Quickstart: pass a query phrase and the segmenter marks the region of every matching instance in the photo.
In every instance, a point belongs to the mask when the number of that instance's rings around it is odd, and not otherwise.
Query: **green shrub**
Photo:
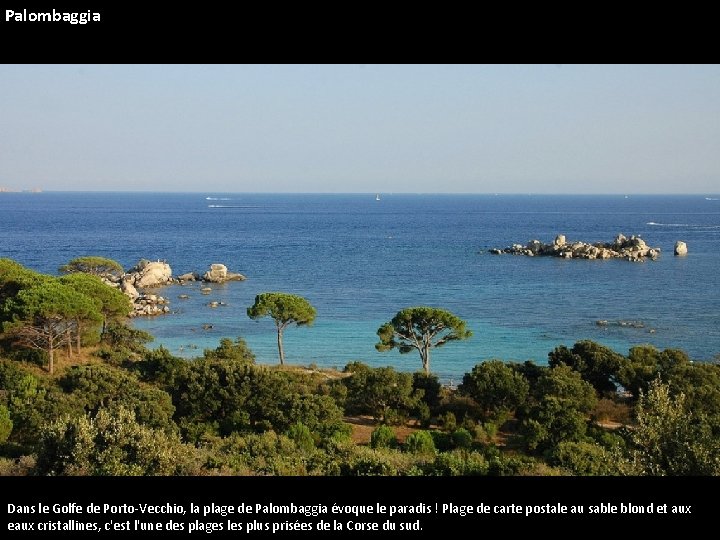
[[[455,430],[457,426],[457,422],[455,414],[451,411],[447,411],[440,417],[439,422],[443,429],[448,432],[451,432]]]
[[[418,431],[413,433],[406,438],[404,447],[406,451],[415,454],[432,454],[436,452],[436,450],[432,435],[427,431]]]
[[[583,442],[562,441],[555,447],[551,455],[550,462],[576,475],[584,476],[613,475],[623,474],[623,465],[626,461],[617,454],[593,443]]]
[[[13,423],[11,419],[9,410],[4,405],[0,405],[0,444],[4,443],[8,438],[13,428]]]
[[[472,446],[473,440],[473,435],[467,430],[463,428],[459,428],[454,431],[451,435],[452,443],[455,448],[464,449],[468,449]]]
[[[297,422],[289,427],[287,434],[288,437],[295,442],[299,449],[307,451],[312,451],[315,447],[315,443],[311,431],[307,426],[300,422]]]
[[[41,475],[141,476],[156,475],[179,475],[196,473],[194,448],[182,444],[176,435],[170,435],[162,431],[150,428],[137,422],[134,413],[128,409],[120,408],[114,411],[101,409],[95,416],[67,417],[51,424],[42,431],[38,450],[37,473]]]
[[[425,473],[429,475],[450,476],[483,476],[488,474],[490,470],[490,465],[483,455],[479,453],[456,450],[457,451],[444,452],[437,455],[432,463],[425,467]]]
[[[451,437],[449,433],[438,430],[432,430],[427,432],[432,436],[434,445],[437,451],[442,452],[450,450],[453,448],[453,445]]]
[[[371,434],[371,439],[370,443],[372,448],[393,448],[397,446],[397,438],[394,431],[390,426],[382,425],[373,430]]]

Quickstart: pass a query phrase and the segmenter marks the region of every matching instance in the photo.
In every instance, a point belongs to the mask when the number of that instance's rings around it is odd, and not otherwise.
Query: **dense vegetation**
[[[0,473],[20,475],[481,475],[720,475],[720,364],[693,362],[680,350],[658,350],[648,344],[632,348],[626,356],[588,340],[550,351],[547,366],[490,360],[476,364],[456,389],[443,387],[432,372],[402,373],[390,367],[373,368],[361,362],[351,362],[341,373],[310,368],[257,365],[253,353],[242,339],[223,339],[217,347],[192,360],[176,358],[165,349],[149,350],[145,346],[152,337],[125,325],[128,302],[99,275],[116,269],[106,261],[75,260],[62,278],[37,274],[8,259],[0,259]],[[463,322],[441,310],[431,313],[404,310],[380,333],[382,347],[415,348],[400,341],[413,327],[419,336],[437,330],[437,324],[450,328],[427,339],[428,347],[442,345],[438,340],[455,331],[458,340],[468,335]],[[261,307],[269,302],[259,300],[253,315],[311,323],[315,311],[293,305],[296,317]],[[434,327],[417,323],[444,316]]]

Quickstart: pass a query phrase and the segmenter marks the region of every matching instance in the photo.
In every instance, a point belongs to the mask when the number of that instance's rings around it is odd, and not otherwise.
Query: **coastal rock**
[[[649,258],[653,260],[658,259],[661,249],[648,246],[642,238],[634,235],[629,238],[619,233],[612,242],[606,243],[568,242],[564,235],[557,235],[552,243],[544,244],[538,240],[532,240],[527,245],[515,244],[503,249],[495,248],[488,250],[492,254],[500,254],[504,253],[528,256],[551,256],[569,259],[585,259],[590,260],[599,259],[622,258],[630,261],[641,262]]]
[[[674,250],[674,255],[679,256],[683,256],[687,255],[688,251],[686,243],[682,241],[678,241],[675,243]]]
[[[126,295],[134,302],[140,295],[140,294],[135,287],[130,279],[123,279],[120,283],[120,290]]]
[[[197,273],[193,272],[190,272],[177,276],[177,280],[181,282],[192,281],[196,281],[200,279],[200,277]]]
[[[170,313],[170,309],[168,305],[168,300],[164,297],[152,294],[140,294],[133,302],[133,309],[129,314],[130,317],[146,316],[155,316]]]
[[[129,276],[135,287],[140,288],[156,287],[168,284],[172,281],[172,271],[168,263],[160,261],[153,262],[142,259],[126,276],[126,280]]]
[[[204,274],[202,279],[207,282],[216,283],[224,283],[228,281],[241,281],[247,279],[242,274],[229,272],[225,265],[216,263],[217,264],[211,264],[210,269]]]
[[[211,264],[209,269],[203,276],[203,280],[208,282],[221,283],[225,281],[227,276],[227,267],[222,264]]]

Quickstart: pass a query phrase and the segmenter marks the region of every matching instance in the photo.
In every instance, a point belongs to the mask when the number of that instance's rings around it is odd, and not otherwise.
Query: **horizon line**
[[[57,193],[138,194],[199,194],[270,195],[357,195],[368,196],[381,194],[386,196],[405,195],[464,196],[468,195],[481,196],[619,196],[623,197],[640,196],[720,196],[720,192],[521,192],[443,192],[379,191],[358,192],[346,191],[339,192],[319,191],[219,191],[206,190],[200,191],[166,190],[103,190],[27,189],[13,190],[15,189],[0,189],[0,197],[4,194],[23,194],[40,195],[44,193]]]

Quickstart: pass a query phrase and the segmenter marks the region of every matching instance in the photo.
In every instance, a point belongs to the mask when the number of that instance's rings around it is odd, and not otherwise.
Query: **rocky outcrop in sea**
[[[196,272],[191,272],[178,276],[177,280],[181,283],[196,281],[203,281],[209,283],[224,283],[230,281],[242,281],[247,280],[245,276],[239,273],[228,272],[227,265],[216,263],[210,265],[210,269],[201,275]]]
[[[170,313],[169,303],[168,299],[158,295],[145,292],[146,289],[151,289],[172,284],[183,284],[187,282],[200,281],[208,283],[225,283],[231,281],[243,281],[247,278],[239,273],[230,272],[224,264],[211,264],[209,270],[202,275],[192,271],[173,278],[171,266],[163,261],[151,261],[142,259],[130,271],[119,277],[104,280],[110,285],[117,287],[133,301],[133,309],[129,316],[153,316]],[[200,290],[204,294],[212,292],[212,288],[204,288]],[[216,307],[225,303],[216,302],[210,307]],[[180,295],[179,299],[188,299],[189,295]]]
[[[507,254],[531,256],[551,256],[569,259],[604,259],[621,258],[631,261],[643,261],[647,259],[655,260],[660,254],[660,248],[648,246],[642,238],[634,235],[629,238],[620,233],[612,242],[604,243],[591,243],[576,241],[569,243],[564,235],[558,235],[552,243],[548,244],[543,243],[538,240],[532,240],[526,245],[517,244],[501,249],[497,248],[489,250],[491,254]]]
[[[163,286],[173,282],[171,266],[164,261],[151,261],[142,259],[123,277],[123,281],[130,281],[135,288],[147,288]]]

